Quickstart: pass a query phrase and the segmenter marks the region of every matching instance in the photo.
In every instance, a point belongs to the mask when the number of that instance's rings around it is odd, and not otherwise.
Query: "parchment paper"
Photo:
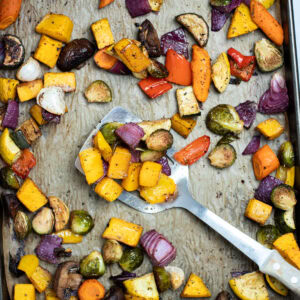
[[[95,228],[86,236],[81,244],[70,246],[73,250],[73,259],[79,260],[93,250],[100,250],[103,242],[100,236],[111,217],[117,217],[140,224],[144,227],[144,231],[155,228],[169,239],[177,247],[178,253],[176,260],[171,264],[183,268],[187,278],[192,271],[200,276],[212,292],[212,299],[223,289],[230,290],[228,283],[231,271],[255,270],[256,266],[243,255],[197,219],[183,210],[172,210],[156,215],[143,215],[117,201],[111,204],[99,199],[92,193],[83,176],[75,169],[74,164],[79,149],[91,131],[106,113],[116,106],[122,106],[145,120],[152,120],[172,116],[177,110],[175,95],[176,85],[170,92],[155,100],[148,100],[139,89],[136,79],[130,76],[117,76],[98,69],[91,59],[83,69],[75,70],[77,82],[76,92],[67,95],[66,100],[69,110],[59,125],[47,125],[42,128],[43,135],[33,147],[33,151],[37,159],[37,165],[30,175],[46,195],[56,196],[64,200],[71,209],[84,209],[89,211],[95,219]],[[160,36],[180,26],[174,20],[174,16],[187,12],[194,12],[204,17],[210,26],[211,15],[208,0],[166,0],[158,14],[153,13],[132,20],[126,9],[124,0],[117,0],[111,5],[101,10],[97,10],[99,0],[43,0],[24,0],[19,20],[5,32],[16,34],[24,41],[27,59],[37,46],[40,35],[34,32],[34,27],[45,14],[50,12],[67,14],[74,22],[72,39],[86,37],[92,40],[90,25],[101,18],[108,17],[116,41],[124,37],[135,38],[137,31],[135,24],[147,18],[154,24]],[[249,199],[253,197],[258,182],[254,179],[250,156],[242,156],[241,153],[253,135],[255,126],[268,117],[258,114],[255,123],[250,130],[244,130],[238,141],[233,143],[239,156],[236,162],[230,169],[219,171],[210,167],[206,157],[190,167],[191,191],[196,199],[220,216],[254,238],[259,226],[244,217],[244,211]],[[238,86],[230,85],[223,94],[217,94],[212,85],[209,97],[204,106],[196,127],[186,141],[175,133],[175,148],[179,149],[196,138],[205,134],[211,136],[211,150],[219,138],[207,131],[204,121],[208,110],[218,104],[227,103],[235,106],[246,100],[257,100],[269,86],[271,75],[258,73],[247,83],[242,83]],[[220,53],[232,46],[250,56],[255,42],[264,35],[259,31],[231,40],[225,38],[230,21],[228,21],[223,30],[217,33],[211,32],[207,48],[213,62]],[[93,81],[99,79],[106,81],[113,90],[113,102],[106,104],[88,104],[83,95],[84,89]],[[12,293],[14,284],[18,282],[28,282],[24,275],[18,279],[13,278],[8,270],[8,259],[9,251],[15,253],[17,246],[16,241],[12,241],[13,231],[10,221],[4,225],[3,230],[6,276],[10,293]],[[121,270],[115,265],[107,268],[107,272],[100,280],[107,288],[112,284],[108,279],[111,274],[118,274]],[[25,254],[32,253],[40,238],[32,233],[26,242]],[[29,108],[34,104],[34,100],[21,105],[21,122],[29,117]],[[151,264],[146,258],[143,266],[137,270],[138,276],[151,271]],[[176,292],[169,291],[161,295],[161,299],[179,299],[180,290]],[[287,136],[283,135],[278,139],[267,143],[276,151]],[[276,4],[271,10],[280,20],[280,9],[278,0]],[[1,71],[0,75],[14,78],[15,71]],[[270,299],[279,299],[283,298],[270,291]],[[41,265],[54,272],[55,268],[42,262]],[[281,123],[285,122],[283,114],[276,117]],[[190,47],[194,42],[188,33]],[[42,294],[39,299],[44,299]],[[263,139],[262,144],[267,142]]]

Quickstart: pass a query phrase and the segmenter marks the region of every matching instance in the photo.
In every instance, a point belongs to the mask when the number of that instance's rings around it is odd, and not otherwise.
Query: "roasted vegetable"
[[[282,167],[284,166],[279,166],[276,172],[276,177],[284,183],[292,187],[294,186],[295,180],[295,167],[290,168]]]
[[[105,177],[97,184],[95,188],[95,192],[101,197],[106,200],[106,201],[111,202],[115,201],[120,196],[123,191],[123,189],[121,185],[112,179],[107,177]]]
[[[136,248],[131,249],[127,249],[124,251],[122,256],[119,262],[120,267],[125,271],[131,272],[138,268],[143,262],[144,257],[143,252],[141,249],[136,247]]]
[[[141,162],[152,161],[156,161],[158,160],[165,155],[165,152],[161,152],[149,150],[146,150],[142,152],[140,158]]]
[[[59,73],[53,72],[49,72],[44,74],[44,85],[45,87],[49,87],[54,86],[59,87],[65,92],[74,92],[76,89],[76,80],[75,73],[73,72],[65,72]]]
[[[163,129],[161,129],[152,133],[146,140],[146,144],[148,149],[160,152],[168,150],[172,145],[173,143],[173,138],[172,134],[168,131]]]
[[[165,267],[165,269],[170,275],[172,289],[175,290],[179,289],[183,283],[184,282],[184,278],[185,276],[183,270],[180,268],[172,266],[169,266]]]
[[[230,80],[231,73],[230,72],[230,66],[228,58],[226,53],[224,52],[222,53],[221,53],[212,67],[212,79],[217,90],[221,93],[223,93],[226,89],[229,84]]]
[[[285,296],[287,296],[289,291],[282,283],[275,278],[267,274],[265,274],[266,281],[267,281],[269,285],[274,291],[280,295]]]
[[[269,297],[268,293],[264,279],[263,274],[257,271],[257,272],[248,273],[231,279],[229,282],[229,284],[235,294],[241,299],[258,299],[265,300],[269,299]]]
[[[213,6],[211,12],[211,31],[216,32],[221,30],[225,24],[230,15],[230,13],[222,12],[218,10],[215,6]]]
[[[144,299],[159,300],[159,296],[155,282],[154,276],[152,272],[141,277],[131,279],[124,281],[124,285],[128,293],[132,296],[144,298]]]
[[[111,90],[107,84],[103,81],[101,80],[97,80],[92,83],[86,88],[85,93],[84,93],[87,100],[92,103],[95,102],[105,103],[108,102],[112,101],[112,94]]]
[[[287,141],[288,142],[285,142],[280,146],[279,153],[278,157],[281,164],[282,165],[289,168],[293,167],[295,163],[294,158],[294,153],[293,146],[291,142]]]
[[[43,235],[39,243],[35,249],[35,251],[38,257],[42,260],[52,264],[58,264],[59,261],[55,249],[60,248],[62,243],[62,238],[59,237],[55,235]]]
[[[96,251],[93,251],[87,256],[82,259],[80,263],[80,274],[85,278],[97,278],[101,276],[105,273],[105,266],[103,258],[100,252]]]
[[[59,231],[54,234],[62,239],[62,244],[74,244],[81,243],[83,238],[83,236],[78,234],[73,233],[70,229],[67,229]]]
[[[105,300],[125,300],[124,295],[122,288],[121,288],[117,286],[112,286],[106,293],[104,298],[102,299]]]
[[[50,284],[52,279],[52,276],[50,272],[40,266],[39,265],[29,279],[39,293],[43,293]]]
[[[84,235],[91,231],[92,230],[94,226],[94,222],[92,217],[91,217],[87,211],[81,210],[75,210],[71,212],[70,217],[70,227],[73,233]]]
[[[32,255],[23,255],[18,265],[18,269],[24,272],[29,279],[39,265],[39,261],[37,257],[38,256],[32,254]]]
[[[167,290],[171,287],[171,278],[170,274],[166,271],[164,267],[154,266],[153,268],[153,272],[158,290],[159,292],[163,292]]]
[[[64,98],[64,93],[62,89],[60,87],[52,86],[53,87],[42,88],[37,96],[37,104],[41,106],[42,108],[51,113],[57,115],[63,115],[66,111],[66,106]]]
[[[153,78],[164,78],[168,77],[169,73],[167,69],[163,64],[158,61],[154,59],[152,59],[151,62],[152,63],[148,66],[147,71]]]
[[[65,72],[78,67],[87,60],[91,57],[92,57],[95,51],[95,47],[93,43],[92,43],[88,40],[84,38],[80,38],[82,39],[76,39],[70,42],[63,47],[59,56],[57,63],[57,67],[61,70]]]
[[[117,141],[117,137],[115,134],[115,130],[121,126],[123,125],[123,124],[116,122],[109,122],[111,123],[104,124],[101,128],[100,130],[105,140],[111,145],[112,145]]]
[[[40,91],[43,87],[43,81],[40,79],[35,80],[30,82],[26,82],[18,85],[17,88],[17,92],[20,102],[23,102],[36,98]]]
[[[222,169],[230,167],[235,161],[237,156],[236,153],[235,149],[232,145],[228,144],[220,144],[215,147],[211,152],[208,157],[209,160],[211,165],[217,168]]]
[[[259,69],[263,72],[271,72],[276,70],[282,66],[284,62],[283,55],[279,49],[271,42],[269,40],[262,38],[264,39],[262,39],[255,43],[254,51],[256,59]]]
[[[123,253],[123,249],[121,245],[115,240],[106,240],[104,244],[102,249],[102,253],[104,261],[107,264],[116,263],[120,261],[122,257]]]
[[[80,286],[78,292],[79,299],[103,299],[105,295],[105,289],[103,285],[98,281],[95,279],[87,279],[89,280],[85,280]]]
[[[138,40],[144,45],[147,50],[150,57],[158,57],[161,55],[161,51],[160,40],[159,40],[157,32],[152,23],[147,19],[140,24],[139,29],[138,36]]]
[[[231,300],[231,296],[227,291],[223,291],[221,292],[217,295],[216,300]]]
[[[118,146],[115,150],[110,160],[107,176],[114,179],[122,179],[128,176],[128,170],[131,158],[131,154],[129,150],[126,148]]]
[[[131,17],[133,18],[144,15],[152,11],[149,0],[127,0],[125,1],[126,7]]]
[[[154,132],[160,129],[164,129],[169,131],[171,128],[171,120],[169,119],[159,119],[161,120],[149,121],[144,121],[137,124],[144,130],[145,134],[143,138],[141,139],[144,141]]]
[[[193,273],[191,273],[189,278],[181,294],[181,298],[186,298],[211,297],[211,293],[210,292],[200,277]]]
[[[273,188],[273,189],[271,193],[271,200],[274,206],[279,209],[284,210],[286,211],[291,209],[295,206],[297,202],[296,198],[295,193],[292,187],[289,186],[284,184],[282,184]]]
[[[73,29],[73,23],[71,19],[69,17],[62,14],[58,14],[48,13],[43,18],[38,24],[35,29],[38,33],[46,35],[62,42],[67,43],[70,41]]]
[[[273,188],[283,183],[282,181],[272,176],[266,176],[266,177],[262,179],[258,187],[255,191],[255,195],[254,196],[256,199],[270,204],[271,203],[270,198]]]
[[[276,210],[275,213],[274,218],[276,226],[277,226],[281,233],[283,233],[283,234],[295,231],[296,228],[295,223],[294,214],[295,216],[294,208],[291,208],[291,209],[284,211],[280,210]]]
[[[0,169],[0,186],[5,189],[15,189],[15,190],[19,189],[20,185],[18,179],[13,171],[10,167],[7,166]]]
[[[159,164],[155,162],[145,161],[147,162],[144,162],[141,168],[139,176],[139,185],[143,187],[153,187],[157,185],[158,183],[162,168],[163,167]]]
[[[98,49],[103,49],[103,48],[111,45],[115,43],[114,42],[113,34],[112,34],[109,22],[107,18],[102,18],[104,19],[99,20],[91,25],[91,29],[97,44]]]
[[[55,218],[55,231],[60,231],[65,228],[68,223],[70,214],[68,208],[64,202],[58,198],[53,196],[49,196],[51,197],[48,197],[50,206],[53,210]]]
[[[12,69],[14,69],[18,67],[23,63],[25,56],[25,50],[23,45],[21,41],[17,36],[9,34],[5,34],[7,35],[4,35],[2,40],[4,44],[5,50],[4,61],[3,59],[2,66],[3,68]]]
[[[181,118],[179,114],[177,112],[171,119],[172,129],[174,130],[183,137],[186,138],[187,138],[196,125],[197,121],[191,118]]]
[[[21,151],[20,150],[16,145],[12,139],[11,139],[9,131],[7,128],[5,128],[0,137],[0,154],[2,158],[6,163],[10,165],[14,163],[21,155]]]
[[[275,139],[281,135],[284,131],[284,127],[280,124],[280,122],[273,118],[270,118],[258,124],[256,128],[259,132],[263,134],[267,139],[271,140]]]
[[[18,211],[22,209],[22,205],[14,193],[7,193],[3,192],[1,195],[1,200],[5,209],[5,211],[11,219],[14,219]]]
[[[31,284],[15,284],[14,289],[14,299],[17,300],[34,300],[36,299],[36,295],[34,286]]]
[[[139,176],[142,164],[140,163],[131,163],[128,170],[128,176],[122,180],[122,186],[126,191],[131,192],[137,190],[139,186]]]
[[[22,240],[26,238],[31,231],[31,222],[28,216],[23,211],[19,210],[16,215],[13,222],[14,230],[18,239]]]
[[[6,78],[0,78],[0,101],[4,103],[6,103],[10,100],[14,100],[16,98],[17,90],[17,86],[19,83],[19,81],[14,79]]]
[[[17,19],[18,18],[21,7],[22,1],[20,0],[1,0],[0,5],[0,30],[4,30],[5,29],[14,23]],[[27,299],[32,299],[30,298],[29,298]]]
[[[259,243],[272,250],[274,241],[281,235],[279,230],[278,229],[278,228],[273,225],[266,225],[262,227],[257,231],[256,238]]]
[[[132,123],[127,123],[121,126],[115,130],[115,134],[126,144],[131,148],[134,149],[136,148],[143,137],[144,135],[144,131],[138,124],[134,123],[130,122]]]
[[[162,165],[162,173],[163,173],[168,176],[172,175],[171,174],[171,167],[170,167],[168,158],[165,156],[163,156],[163,157],[156,161],[158,163]]]
[[[253,123],[256,117],[257,108],[257,104],[253,101],[249,101],[249,100],[242,103],[241,103],[237,106],[235,108],[240,118],[244,123],[244,127],[247,129],[249,129]]]
[[[272,211],[272,206],[271,206],[254,198],[250,200],[245,211],[245,216],[250,219],[260,224],[260,225],[264,225],[270,216]]]
[[[138,243],[143,230],[143,227],[140,226],[132,223],[127,222],[121,219],[115,218],[111,218],[109,222],[108,226],[105,230],[102,235],[102,238],[116,240],[125,244],[131,247],[136,247]]]
[[[34,81],[42,77],[42,70],[40,65],[38,61],[31,57],[30,57],[21,65],[16,74],[16,78],[21,81],[25,82],[29,82]]]
[[[76,272],[79,268],[79,263],[71,261],[66,261],[68,262],[61,263],[56,270],[53,283],[53,290],[54,288],[56,294],[59,299],[64,299],[66,295],[70,295],[72,291],[73,292],[77,292],[82,280],[82,276]]]
[[[38,105],[36,104],[31,107],[29,112],[30,112],[31,117],[34,119],[37,124],[41,126],[47,124],[47,122],[43,117],[43,113],[42,115],[43,109]]]
[[[176,90],[176,95],[179,112],[181,118],[187,116],[197,115],[200,114],[200,110],[197,99],[196,98],[194,94],[193,90],[194,89],[190,86],[184,88]]]
[[[172,85],[165,79],[164,78],[160,78],[148,77],[149,78],[142,79],[138,84],[142,90],[150,99],[154,99],[162,95],[172,89]]]
[[[32,152],[31,153],[28,149],[24,149],[19,159],[12,165],[12,169],[17,175],[23,179],[27,178],[31,170],[36,164],[36,160]]]
[[[200,46],[200,47],[204,47],[207,44],[209,36],[209,28],[206,22],[203,17],[193,13],[185,13],[187,14],[182,14],[176,17],[176,21],[178,22],[182,25],[189,31]]]
[[[239,134],[243,130],[243,126],[244,122],[240,120],[240,118],[238,114],[233,106],[224,104],[220,104],[211,109],[208,114],[206,118],[206,125],[210,131],[216,134],[223,135],[228,133]]]
[[[54,217],[52,210],[50,208],[44,207],[36,214],[32,221],[32,227],[34,231],[38,234],[42,235],[46,234],[50,234],[53,230],[55,220]]]
[[[94,138],[93,137],[93,142],[94,146],[100,150],[101,155],[105,161],[109,162],[109,161],[112,156],[112,149],[111,147],[104,137],[101,131],[98,131]]]
[[[19,109],[19,102],[18,102],[14,100],[9,100],[7,106],[6,111],[1,124],[4,128],[16,129],[17,125],[18,127]]]

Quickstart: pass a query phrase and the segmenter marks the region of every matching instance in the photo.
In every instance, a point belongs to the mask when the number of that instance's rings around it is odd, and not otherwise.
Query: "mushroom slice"
[[[53,209],[55,217],[55,231],[59,231],[64,229],[66,226],[69,220],[70,213],[68,208],[64,202],[58,198],[53,196],[50,196],[49,199],[49,203],[51,208]]]

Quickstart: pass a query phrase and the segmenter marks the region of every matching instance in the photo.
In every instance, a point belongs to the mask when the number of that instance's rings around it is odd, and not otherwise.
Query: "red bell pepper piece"
[[[23,179],[25,179],[29,174],[31,170],[36,164],[36,160],[32,152],[31,153],[28,149],[24,149],[19,159],[12,165],[12,169],[17,175]]]
[[[228,54],[232,59],[238,66],[239,68],[243,68],[249,66],[254,60],[255,62],[255,56],[246,56],[242,54],[237,50],[233,48],[229,48],[227,52]]]
[[[172,89],[172,85],[169,83],[168,83],[166,79],[162,78],[162,79],[150,77],[141,80],[138,84],[142,90],[149,98],[153,99],[162,95],[171,89]]]
[[[242,68],[239,68],[238,64],[233,60],[230,57],[229,59],[230,65],[231,75],[236,77],[242,80],[243,81],[249,81],[253,74],[256,67],[256,61],[254,60],[248,65]]]
[[[205,135],[203,136],[198,138],[176,153],[174,155],[175,160],[184,165],[191,165],[197,161],[203,156],[206,154],[210,145],[210,137]]]

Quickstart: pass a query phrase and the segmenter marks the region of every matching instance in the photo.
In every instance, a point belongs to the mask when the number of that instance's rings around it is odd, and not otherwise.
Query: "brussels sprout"
[[[276,225],[283,234],[295,231],[296,227],[295,225],[294,212],[294,208],[291,209],[286,211],[278,210],[276,210],[274,216],[275,223]]]
[[[222,169],[230,167],[235,161],[237,156],[236,153],[235,149],[232,145],[228,144],[220,144],[215,147],[210,153],[208,157],[209,160],[211,165],[217,168]]]
[[[123,253],[123,249],[122,247],[117,241],[113,240],[107,240],[104,244],[102,250],[104,262],[107,264],[119,262],[122,257]]]
[[[141,162],[150,161],[156,161],[162,158],[166,153],[164,151],[162,152],[150,150],[146,150],[146,151],[141,152],[140,158]]]
[[[31,230],[31,222],[28,216],[24,212],[19,210],[16,215],[14,219],[14,230],[18,239],[22,240],[26,238],[30,232]]]
[[[75,210],[71,212],[70,219],[70,225],[72,232],[77,234],[84,235],[91,231],[94,226],[94,222],[92,218],[89,214],[89,213],[83,210]]]
[[[288,141],[286,141],[280,146],[279,153],[279,159],[282,165],[289,168],[293,167],[295,163],[294,158],[294,152],[292,143]]]
[[[100,252],[96,251],[94,251],[80,261],[80,273],[83,277],[88,278],[97,278],[101,276],[105,273],[105,266],[103,258]]]
[[[168,131],[164,129],[159,129],[151,134],[146,140],[146,144],[148,149],[160,152],[165,151],[171,147],[173,143],[173,138],[172,134]]]
[[[33,219],[32,223],[32,227],[34,231],[38,234],[42,235],[46,234],[50,234],[53,230],[55,220],[54,219],[54,215],[51,209],[46,207],[44,207],[37,213]]]
[[[217,296],[216,300],[231,300],[232,298],[230,294],[226,291],[221,291],[223,292],[220,292]]]
[[[167,290],[171,287],[171,278],[170,273],[167,272],[164,267],[154,266],[153,271],[157,287],[158,287],[159,292],[163,292]]]
[[[273,225],[265,225],[258,230],[256,236],[258,242],[268,248],[271,249],[273,248],[273,242],[281,235],[279,230]]]
[[[286,211],[291,209],[295,206],[297,202],[295,194],[293,188],[285,184],[281,184],[275,187],[274,187],[271,193],[271,200],[274,206],[279,209],[284,210]]]
[[[102,134],[105,139],[110,145],[114,144],[117,140],[117,136],[115,134],[115,130],[122,126],[123,124],[116,122],[111,122],[102,126],[100,130]]]
[[[19,189],[20,186],[17,177],[11,168],[6,166],[6,167],[1,168],[0,173],[0,186],[4,188],[5,189]]]
[[[239,134],[243,129],[244,122],[240,120],[240,118],[238,114],[233,106],[224,104],[220,104],[210,110],[206,118],[206,125],[209,130],[216,134],[220,135],[224,135],[228,133]]]
[[[136,269],[142,264],[144,257],[143,251],[139,248],[134,248],[132,249],[128,249],[124,251],[121,259],[119,262],[120,267],[125,271],[131,272]]]

